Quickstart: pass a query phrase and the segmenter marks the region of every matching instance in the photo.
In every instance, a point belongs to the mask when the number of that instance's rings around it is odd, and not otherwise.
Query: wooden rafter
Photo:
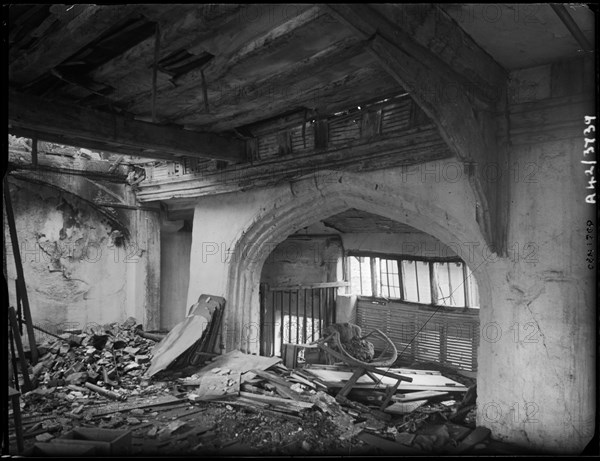
[[[475,46],[471,55],[459,52],[440,55],[392,23],[372,7],[364,4],[332,4],[327,6],[334,17],[354,30],[359,37],[370,40],[369,50],[385,70],[408,91],[423,110],[437,125],[443,138],[459,160],[479,166],[470,177],[470,182],[478,202],[477,219],[488,244],[501,254],[504,250],[504,236],[495,233],[500,227],[496,202],[497,184],[482,180],[481,168],[498,160],[497,155],[498,150],[492,120],[497,108],[495,102],[482,98],[468,86],[468,77],[462,72],[468,68],[484,69],[493,68],[491,72],[478,72],[477,79],[500,92],[504,91],[505,77],[501,67],[486,62],[486,66],[474,66],[465,61],[469,59],[492,59]],[[427,15],[434,13],[425,6],[423,28],[433,27],[434,21],[427,21]],[[418,31],[421,37],[431,35],[433,30]],[[442,17],[438,14],[435,19]]]
[[[135,11],[137,5],[117,5],[105,6],[91,5],[69,22],[40,40],[38,45],[28,52],[21,54],[9,67],[9,81],[19,84],[24,84],[32,81],[44,74],[96,39],[102,34],[131,14]]]
[[[9,91],[9,132],[16,135],[27,136],[37,135],[40,139],[72,145],[152,158],[168,158],[173,159],[173,155],[224,160],[231,162],[237,162],[243,160],[244,146],[242,142],[234,139],[228,139],[212,134],[196,132],[175,127],[157,125],[128,118],[115,114],[93,110],[78,106],[56,102],[51,103],[40,98]]]

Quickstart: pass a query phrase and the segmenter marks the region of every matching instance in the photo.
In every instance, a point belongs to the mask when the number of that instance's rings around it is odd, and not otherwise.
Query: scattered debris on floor
[[[220,355],[205,353],[199,365],[193,366],[189,350],[203,353],[214,340],[210,323],[223,307],[220,301],[201,298],[188,318],[195,317],[194,310],[204,308],[210,315],[201,332],[174,328],[168,335],[144,332],[132,317],[122,324],[111,324],[82,331],[70,331],[39,346],[40,361],[29,370],[34,389],[21,394],[22,426],[27,455],[61,456],[154,455],[255,454],[260,455],[335,454],[339,455],[392,454],[476,454],[494,445],[495,452],[515,453],[490,439],[488,429],[474,426],[476,387],[474,379],[433,369],[403,368],[377,368],[356,380],[346,395],[338,395],[354,374],[353,367],[339,362],[333,365],[310,364],[294,369],[284,366],[280,358],[250,355],[237,350]],[[178,341],[172,333],[176,330],[186,336],[187,349],[175,345]],[[410,381],[399,381],[379,372],[410,377]]]

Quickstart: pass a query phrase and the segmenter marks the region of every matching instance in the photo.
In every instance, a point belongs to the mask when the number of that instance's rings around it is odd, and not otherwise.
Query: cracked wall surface
[[[52,332],[60,331],[65,328],[81,328],[95,323],[100,324],[123,320],[136,315],[135,308],[128,296],[128,284],[132,284],[130,266],[140,262],[140,256],[123,237],[121,230],[115,228],[110,220],[87,202],[72,194],[52,188],[11,179],[10,186],[12,201],[32,316],[35,324]],[[6,219],[5,226],[8,280],[11,304],[15,305],[15,286],[16,272]]]
[[[577,453],[584,449],[594,433],[596,340],[594,308],[595,267],[589,267],[587,258],[594,226],[589,227],[589,220],[595,220],[595,205],[586,204],[587,177],[581,164],[584,143],[585,115],[593,112],[592,99],[569,95],[572,87],[553,86],[544,90],[523,92],[523,87],[551,80],[553,69],[550,65],[526,70],[527,79],[514,77],[513,94],[529,96],[526,101],[513,100],[509,108],[511,125],[509,181],[510,197],[507,227],[508,258],[489,258],[488,269],[492,283],[492,309],[481,308],[482,333],[479,354],[478,387],[478,423],[491,428],[495,437],[502,440],[533,446],[544,452],[560,454]],[[542,134],[548,125],[553,127],[551,135]]]

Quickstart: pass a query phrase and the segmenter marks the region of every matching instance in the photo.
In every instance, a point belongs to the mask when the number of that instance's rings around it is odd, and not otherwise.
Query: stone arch
[[[458,242],[479,242],[468,258],[462,257],[477,275],[482,307],[491,304],[489,277],[485,269],[486,251],[485,239],[477,230],[477,224],[466,226],[457,218],[448,214],[444,209],[432,205],[418,206],[423,200],[406,188],[400,195],[396,188],[387,187],[353,173],[337,173],[338,179],[331,182],[331,175],[325,172],[291,183],[292,194],[282,199],[269,211],[258,214],[247,228],[236,238],[229,267],[226,295],[228,306],[223,331],[227,351],[236,348],[251,353],[258,353],[260,325],[259,302],[259,284],[263,264],[275,246],[300,228],[351,208],[359,209],[407,224],[432,235],[448,246]]]

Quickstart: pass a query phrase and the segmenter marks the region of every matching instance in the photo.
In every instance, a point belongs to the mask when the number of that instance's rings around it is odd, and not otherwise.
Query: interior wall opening
[[[467,372],[476,372],[479,331],[479,292],[475,275],[466,263],[448,246],[429,234],[408,225],[374,214],[351,208],[302,228],[274,247],[263,265],[260,282],[260,354],[283,356],[286,344],[305,344],[317,340],[330,323],[352,323],[358,325],[366,335],[375,329],[383,331],[394,343],[398,351],[397,366],[408,366],[415,362],[433,362]],[[377,353],[386,345],[383,341],[374,339],[374,345]]]

